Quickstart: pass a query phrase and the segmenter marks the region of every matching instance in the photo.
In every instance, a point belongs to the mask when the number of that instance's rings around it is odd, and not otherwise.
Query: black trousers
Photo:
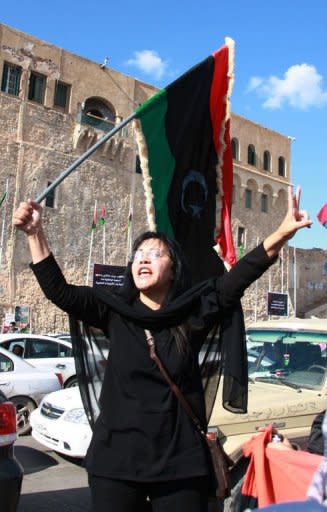
[[[207,477],[200,477],[163,482],[144,483],[110,479],[89,474],[89,483],[91,491],[93,507],[93,512],[145,512],[149,511],[158,512],[180,512],[184,511],[191,512],[207,512],[208,508],[208,490],[209,486]]]

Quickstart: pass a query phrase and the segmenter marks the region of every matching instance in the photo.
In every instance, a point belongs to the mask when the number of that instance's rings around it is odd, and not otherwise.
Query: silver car
[[[17,420],[17,433],[22,436],[30,431],[30,414],[39,404],[44,396],[53,391],[61,389],[63,380],[59,370],[56,375],[50,368],[36,368],[17,355],[0,347],[0,390],[4,392],[8,399],[13,402],[16,408]]]

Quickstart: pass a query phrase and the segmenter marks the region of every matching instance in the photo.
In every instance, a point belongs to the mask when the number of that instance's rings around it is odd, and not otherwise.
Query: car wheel
[[[17,433],[19,436],[28,434],[31,430],[30,423],[30,417],[31,413],[36,407],[35,403],[27,397],[22,396],[12,397],[11,400],[15,405],[16,411],[16,415]]]
[[[69,378],[64,385],[64,388],[67,388],[79,386],[78,385],[77,377],[75,376],[70,378]]]

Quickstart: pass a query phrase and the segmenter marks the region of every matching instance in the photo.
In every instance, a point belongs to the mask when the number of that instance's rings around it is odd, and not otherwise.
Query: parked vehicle
[[[23,349],[23,353],[22,357],[36,367],[52,367],[54,372],[61,372],[64,380],[64,387],[69,387],[77,385],[76,372],[74,360],[72,353],[72,344],[70,340],[42,335],[17,333],[0,335],[0,345],[12,352],[14,345],[21,345]]]
[[[44,396],[50,392],[61,389],[63,381],[62,376],[58,370],[56,375],[50,368],[36,368],[20,357],[0,347],[0,388],[13,403],[16,409],[17,419],[17,431],[19,435],[27,434],[30,430],[30,426],[29,422],[31,413],[38,405]]]
[[[1,510],[8,512],[16,512],[18,506],[20,495],[23,476],[23,468],[16,458],[14,452],[14,443],[17,437],[16,430],[16,413],[14,404],[8,400],[4,394],[0,389],[0,498]]]
[[[327,319],[281,319],[254,323],[247,327],[247,342],[249,357],[249,379],[248,412],[244,414],[232,414],[221,407],[221,385],[218,392],[215,406],[210,421],[210,426],[218,426],[221,440],[225,450],[235,463],[231,475],[233,488],[231,497],[225,500],[225,512],[240,510],[236,506],[246,465],[241,446],[262,427],[271,424],[292,441],[305,449],[312,422],[316,415],[327,407],[327,360],[324,356],[327,344]]]
[[[84,457],[90,442],[92,434],[83,406],[78,386],[51,393],[44,398],[39,407],[32,412],[31,417],[32,435],[37,441],[51,449],[68,456],[82,458]]]

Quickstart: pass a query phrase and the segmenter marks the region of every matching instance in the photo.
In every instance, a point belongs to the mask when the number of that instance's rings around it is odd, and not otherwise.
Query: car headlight
[[[63,418],[66,421],[82,424],[88,424],[88,422],[87,417],[83,408],[76,408],[78,409],[73,409],[66,413]]]

